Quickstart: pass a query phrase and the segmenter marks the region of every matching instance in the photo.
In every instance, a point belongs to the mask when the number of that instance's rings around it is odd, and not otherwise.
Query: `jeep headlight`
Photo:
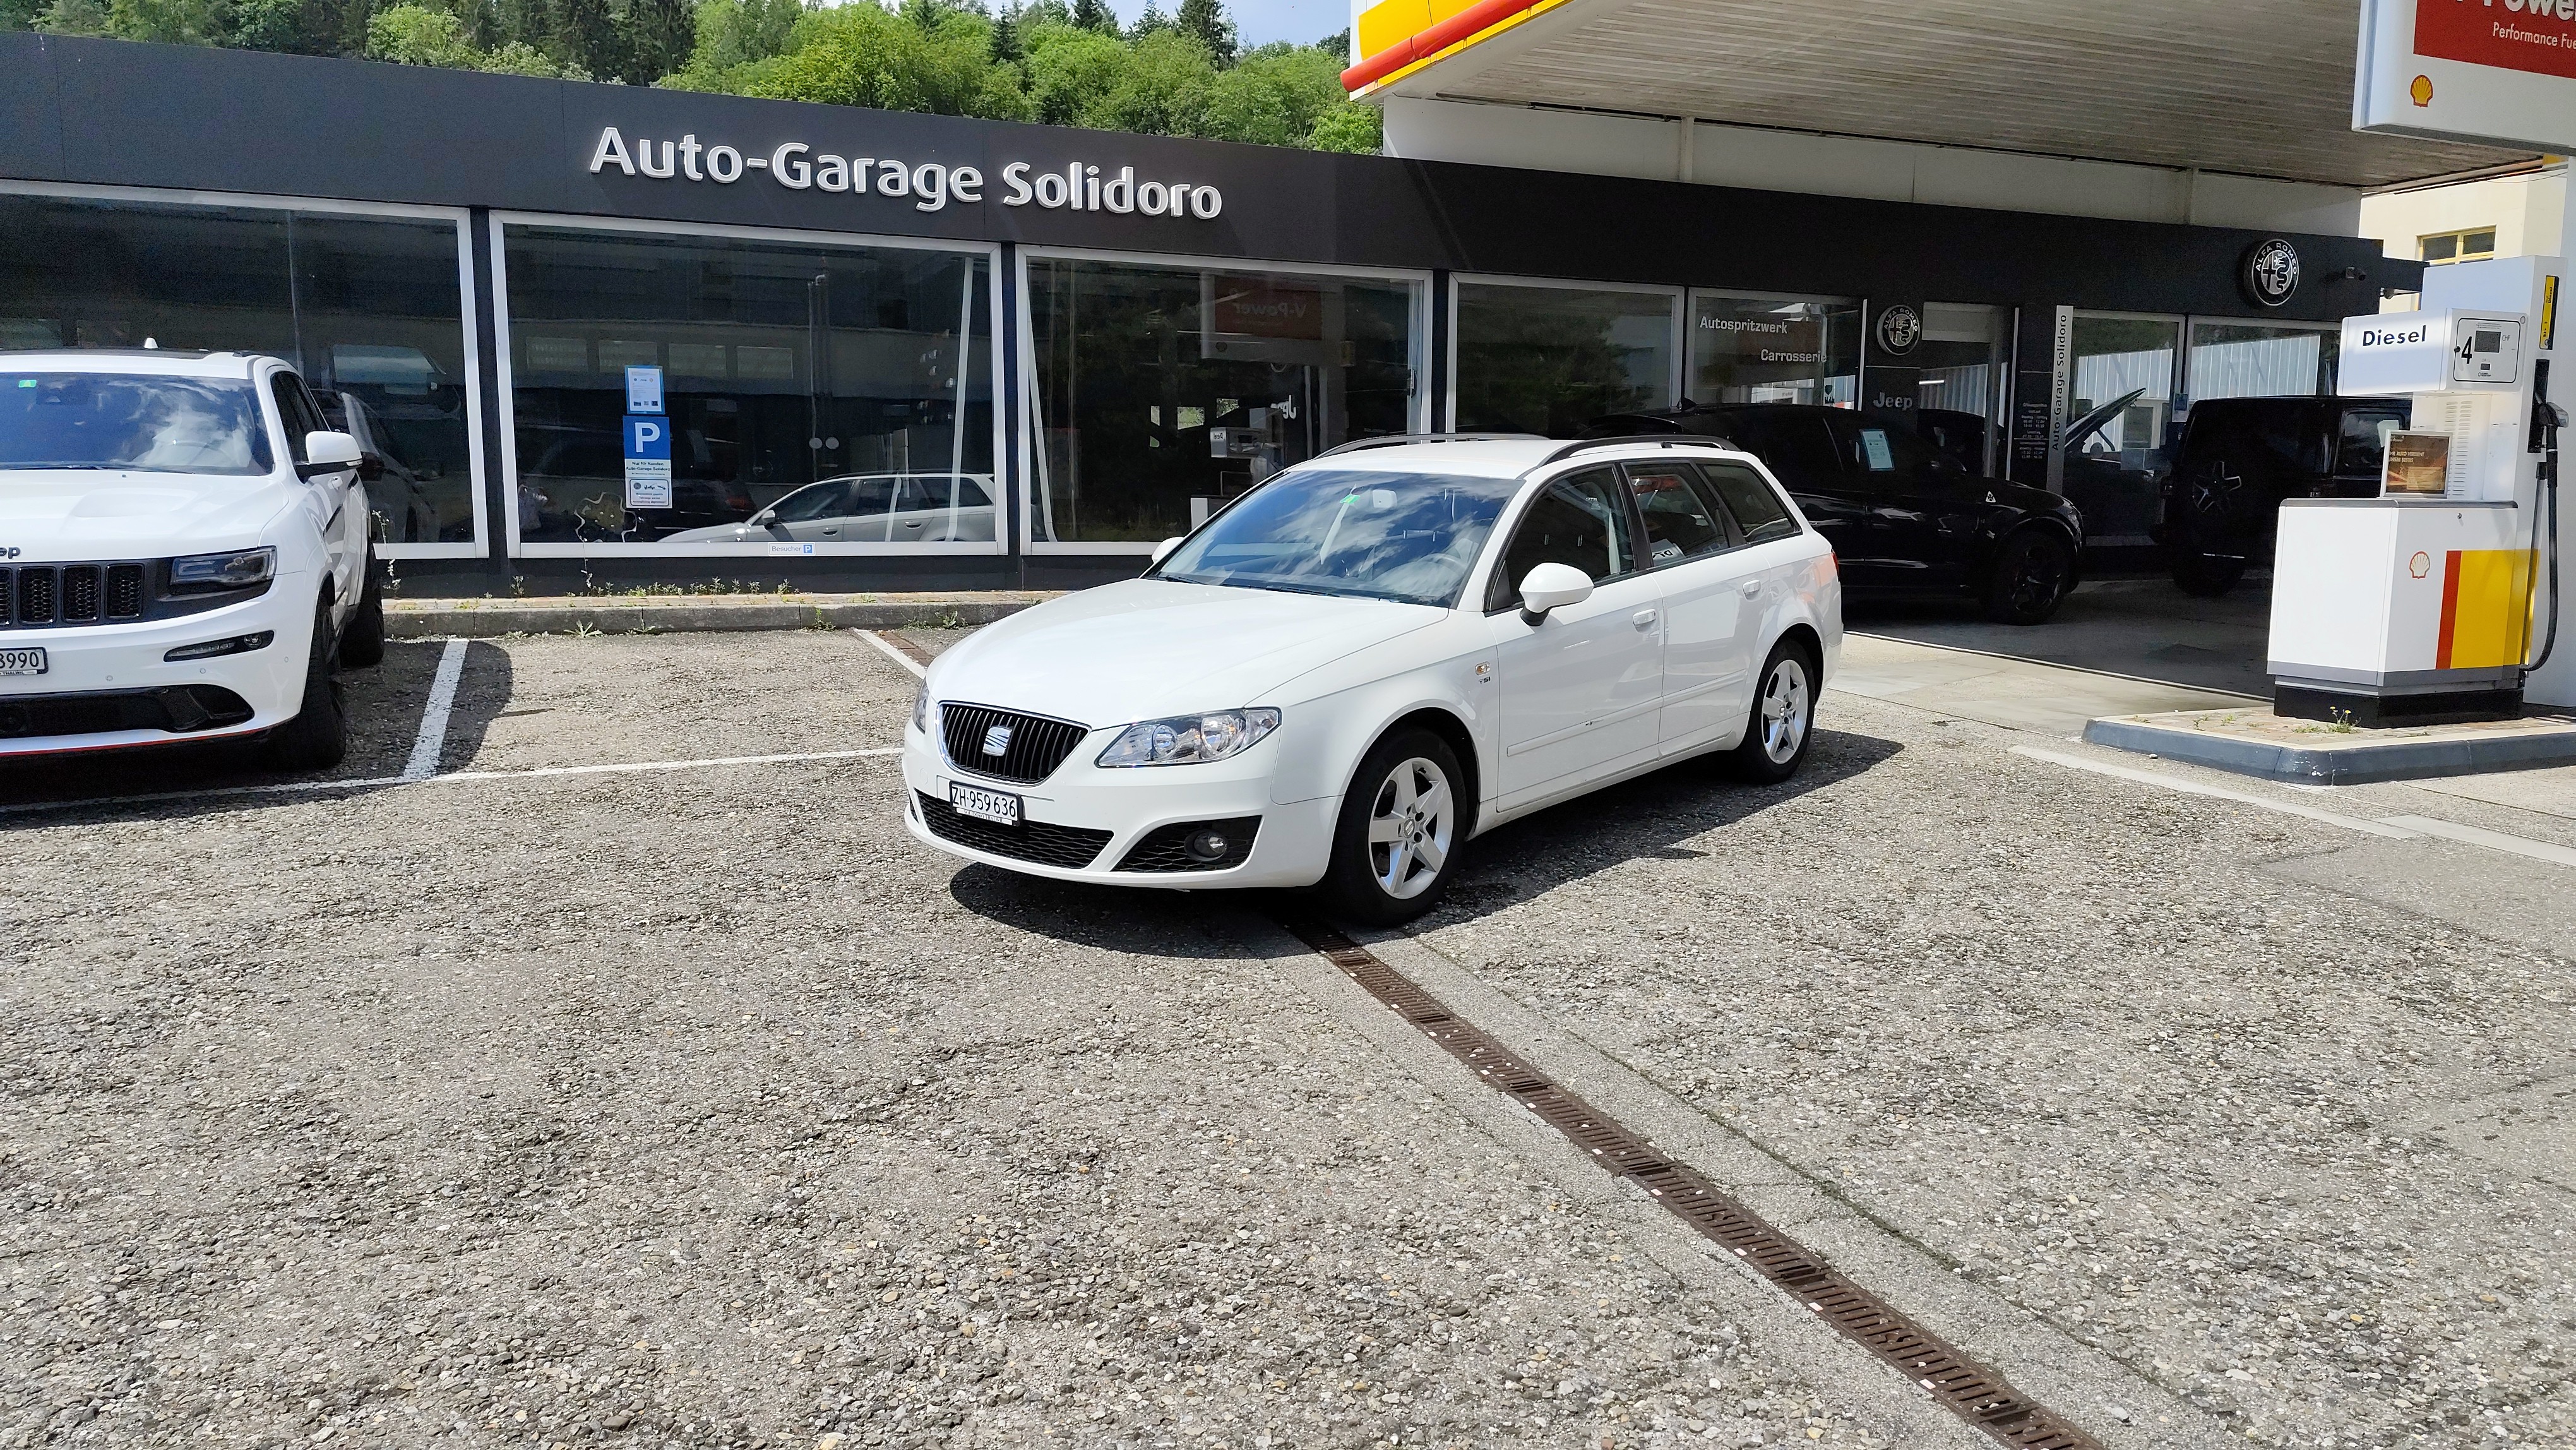
[[[1278,727],[1282,713],[1275,708],[1255,707],[1139,722],[1130,725],[1098,756],[1097,765],[1108,768],[1174,765],[1221,760],[1242,753]]]
[[[171,583],[175,586],[222,587],[245,587],[269,581],[275,576],[277,551],[273,546],[262,547],[226,553],[179,557],[172,562]]]

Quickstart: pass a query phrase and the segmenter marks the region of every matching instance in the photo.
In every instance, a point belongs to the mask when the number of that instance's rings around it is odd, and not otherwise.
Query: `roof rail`
[[[1306,461],[1310,462],[1347,453],[1387,447],[1439,443],[1459,443],[1493,441],[1545,441],[1542,435],[1510,432],[1457,432],[1381,435],[1353,440],[1318,453]]]
[[[1737,446],[1727,440],[1699,435],[1652,433],[1580,440],[1566,444],[1552,452],[1541,463],[1541,467],[1586,450],[1605,447],[1657,444],[1664,446],[1701,446],[1731,451]]]

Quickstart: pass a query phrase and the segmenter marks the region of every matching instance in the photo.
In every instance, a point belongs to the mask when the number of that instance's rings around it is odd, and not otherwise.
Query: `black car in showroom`
[[[2401,397],[2274,397],[2209,400],[2192,405],[2162,486],[2161,515],[2151,534],[2166,551],[2173,579],[2186,592],[2206,598],[2226,594],[2251,565],[2269,566],[2274,552],[2281,503],[2288,498],[2377,497],[2389,434],[2409,426],[2411,401]]]
[[[2079,513],[2062,497],[2006,480],[1982,477],[1952,454],[1923,440],[1911,420],[1821,405],[1693,405],[1671,411],[1604,416],[1585,429],[1588,437],[1684,433],[1721,439],[1760,458],[1835,548],[1843,584],[1853,595],[1965,595],[1997,621],[2031,626],[2049,618],[2081,576],[2083,525]]]

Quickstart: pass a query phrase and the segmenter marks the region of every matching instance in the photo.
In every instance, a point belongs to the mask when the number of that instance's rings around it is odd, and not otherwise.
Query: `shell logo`
[[[2409,96],[2415,106],[2420,108],[2428,107],[2433,97],[2433,86],[2428,76],[2419,74],[2413,81],[2409,90]]]
[[[2409,573],[2412,578],[2420,580],[2426,578],[2429,572],[2430,560],[2426,552],[2418,551],[2409,560]]]

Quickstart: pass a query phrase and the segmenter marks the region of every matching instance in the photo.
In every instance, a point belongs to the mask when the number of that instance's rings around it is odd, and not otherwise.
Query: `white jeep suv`
[[[346,732],[337,667],[375,665],[383,654],[381,599],[357,441],[329,428],[301,378],[273,356],[148,349],[0,352],[0,757],[91,750],[265,734],[273,763],[292,769],[328,768],[343,757]]]

